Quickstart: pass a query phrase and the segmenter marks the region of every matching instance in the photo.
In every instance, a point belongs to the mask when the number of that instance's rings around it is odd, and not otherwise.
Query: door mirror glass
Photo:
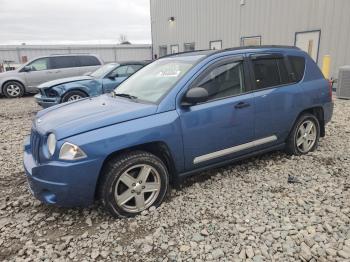
[[[205,88],[199,87],[194,87],[187,91],[187,93],[186,93],[182,104],[185,105],[189,106],[190,105],[195,105],[195,104],[204,102],[208,100],[208,92]]]

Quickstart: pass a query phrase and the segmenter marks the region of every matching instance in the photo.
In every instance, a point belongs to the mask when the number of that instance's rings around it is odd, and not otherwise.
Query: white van
[[[54,55],[37,58],[32,60],[15,70],[2,73],[0,73],[0,94],[4,94],[8,98],[22,97],[24,93],[33,93],[37,91],[37,86],[47,81],[74,76],[84,75],[85,73],[94,71],[103,64],[102,60],[97,57],[99,56],[88,54],[66,54],[64,55]]]

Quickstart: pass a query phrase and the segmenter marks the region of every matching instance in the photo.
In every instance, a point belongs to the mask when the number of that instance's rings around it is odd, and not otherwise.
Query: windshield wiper
[[[129,94],[123,93],[119,93],[113,92],[114,94],[114,96],[118,96],[127,98],[133,100],[137,99],[137,97]]]

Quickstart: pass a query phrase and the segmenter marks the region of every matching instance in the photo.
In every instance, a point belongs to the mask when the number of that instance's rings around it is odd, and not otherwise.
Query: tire
[[[152,206],[159,206],[163,201],[166,195],[169,185],[169,177],[167,168],[159,158],[152,154],[142,151],[135,151],[123,154],[112,159],[107,163],[103,170],[101,180],[98,189],[98,197],[105,209],[114,217],[133,217]]]
[[[75,91],[69,91],[63,96],[62,101],[63,102],[68,102],[77,100],[87,97],[87,94],[83,92],[78,90],[73,90]]]
[[[287,140],[286,150],[288,154],[295,155],[303,155],[313,151],[317,148],[319,140],[320,134],[320,124],[318,120],[313,114],[305,113],[299,117],[294,126]],[[308,133],[308,128],[310,130]]]
[[[25,90],[23,85],[19,82],[15,81],[10,81],[6,83],[5,84],[3,87],[3,91],[4,95],[8,98],[15,98],[22,97],[24,94],[24,90]]]

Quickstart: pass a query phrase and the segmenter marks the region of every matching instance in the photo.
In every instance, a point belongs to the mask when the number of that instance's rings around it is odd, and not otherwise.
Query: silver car
[[[16,70],[0,73],[0,94],[2,94],[9,98],[14,98],[23,96],[24,93],[33,93],[37,91],[37,86],[45,82],[62,78],[83,75],[88,72],[92,72],[104,63],[96,55],[82,54],[67,54],[65,55],[54,55],[37,58],[27,63]]]

